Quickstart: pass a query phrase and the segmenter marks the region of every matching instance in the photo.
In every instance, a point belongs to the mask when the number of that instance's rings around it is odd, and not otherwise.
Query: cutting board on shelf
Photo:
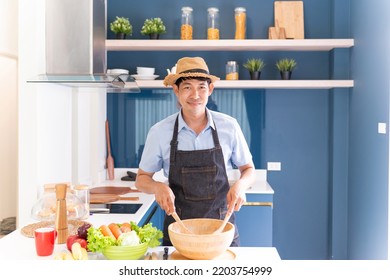
[[[139,197],[122,197],[118,195],[110,194],[91,194],[90,197],[90,203],[93,204],[105,204],[114,202],[122,200],[133,201],[139,201]]]
[[[275,26],[285,28],[286,39],[304,39],[304,20],[303,5],[303,1],[274,1],[274,14]]]
[[[139,192],[141,191],[134,189],[129,188],[131,187],[125,187],[107,186],[102,186],[100,187],[95,187],[90,189],[90,194],[100,194],[117,195],[121,195],[134,192]]]

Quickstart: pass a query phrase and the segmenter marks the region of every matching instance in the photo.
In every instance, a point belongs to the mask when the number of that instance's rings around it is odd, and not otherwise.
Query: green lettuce
[[[114,238],[109,236],[104,236],[100,229],[98,228],[90,227],[87,232],[87,240],[88,246],[87,244],[87,249],[92,252],[101,252],[107,247],[112,246],[116,246],[118,241]]]
[[[90,227],[87,232],[87,244],[88,242],[87,249],[91,252],[102,252],[106,247],[113,246],[120,246],[121,239],[116,240],[115,238],[108,236],[104,236],[100,229],[94,227]],[[152,226],[152,223],[149,223],[141,227],[136,224],[136,223],[131,221],[130,223],[131,227],[137,234],[139,238],[141,243],[147,243],[150,248],[156,247],[161,244],[160,240],[163,236],[163,232]]]
[[[148,246],[151,248],[157,247],[161,244],[160,239],[163,238],[163,233],[155,227],[152,226],[152,223],[149,223],[143,226],[144,227],[139,227],[136,223],[131,221],[130,223],[131,225],[132,230],[136,231],[136,232],[139,237],[141,241],[141,243],[148,243]]]

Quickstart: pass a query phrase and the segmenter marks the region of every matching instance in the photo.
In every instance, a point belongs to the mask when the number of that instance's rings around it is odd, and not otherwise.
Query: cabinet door
[[[151,224],[156,227],[160,230],[162,231],[163,230],[164,212],[155,201],[141,220],[140,223],[141,227],[142,226],[149,223],[153,223]]]
[[[268,199],[264,200],[261,196],[256,195],[249,200],[247,195],[248,202],[242,206],[239,212],[236,212],[236,221],[240,236],[241,246],[246,247],[272,247],[272,216],[273,210],[272,203],[272,199]]]

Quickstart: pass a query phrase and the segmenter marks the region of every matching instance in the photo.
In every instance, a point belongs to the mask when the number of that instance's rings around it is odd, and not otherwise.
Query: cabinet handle
[[[268,206],[273,207],[273,203],[271,202],[246,202],[242,205],[245,206]]]

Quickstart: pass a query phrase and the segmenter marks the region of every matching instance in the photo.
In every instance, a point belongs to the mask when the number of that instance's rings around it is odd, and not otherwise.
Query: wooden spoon
[[[111,153],[110,141],[110,137],[109,124],[107,119],[106,121],[106,133],[107,151],[107,157],[106,161],[108,173],[108,180],[114,180],[114,160]]]
[[[213,231],[213,234],[217,234],[222,232],[231,216],[234,211],[232,207],[231,209],[228,209],[228,212],[226,214],[222,224],[221,225],[214,233]]]
[[[180,225],[183,230],[183,232],[188,234],[192,234],[192,232],[187,228],[179,217],[176,212],[174,212],[171,214],[172,216],[175,220]]]

